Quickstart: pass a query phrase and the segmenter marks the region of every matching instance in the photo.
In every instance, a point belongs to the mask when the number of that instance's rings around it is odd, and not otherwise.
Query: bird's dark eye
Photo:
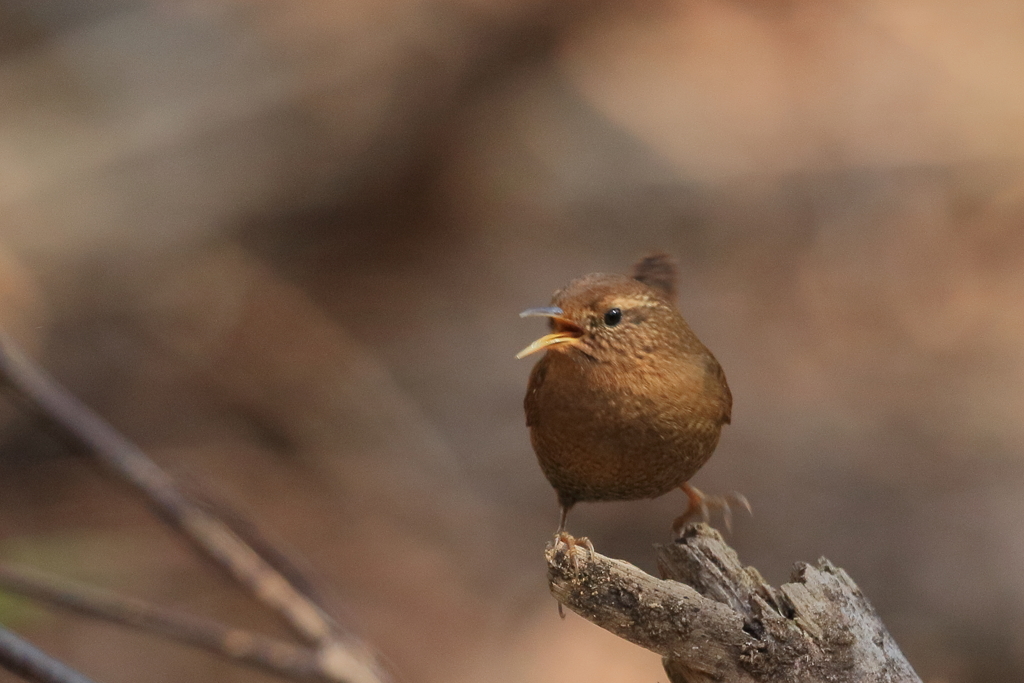
[[[604,324],[611,327],[618,325],[622,318],[622,311],[618,308],[613,308],[604,313]]]

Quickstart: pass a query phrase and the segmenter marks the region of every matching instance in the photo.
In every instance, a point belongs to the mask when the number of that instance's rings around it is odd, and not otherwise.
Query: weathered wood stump
[[[767,584],[756,569],[742,566],[735,551],[709,525],[689,525],[682,538],[670,545],[656,546],[657,559],[662,578],[656,578],[625,562],[562,543],[549,547],[546,554],[551,592],[562,604],[585,618],[627,640],[661,655],[671,683],[703,683],[712,681],[734,683],[921,683],[917,676],[863,594],[846,572],[822,558],[814,566],[798,562],[789,583],[776,588]]]

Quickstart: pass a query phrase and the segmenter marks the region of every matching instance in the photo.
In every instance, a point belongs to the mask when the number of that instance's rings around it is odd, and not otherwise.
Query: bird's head
[[[542,350],[563,353],[576,353],[598,362],[638,362],[668,349],[685,351],[690,342],[698,343],[681,316],[663,290],[623,275],[593,274],[575,280],[554,294],[550,307],[527,309],[520,317],[548,317],[552,332],[535,341],[516,355],[521,358]]]

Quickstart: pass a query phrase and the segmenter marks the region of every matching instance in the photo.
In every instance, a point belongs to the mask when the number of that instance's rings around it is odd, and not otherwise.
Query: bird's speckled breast
[[[532,442],[542,469],[564,505],[582,501],[635,499],[657,497],[684,483],[706,462],[716,447],[724,420],[715,397],[705,395],[721,390],[702,363],[683,358],[660,366],[640,366],[624,376],[621,368],[608,368],[576,354],[550,352],[534,367],[525,401]]]

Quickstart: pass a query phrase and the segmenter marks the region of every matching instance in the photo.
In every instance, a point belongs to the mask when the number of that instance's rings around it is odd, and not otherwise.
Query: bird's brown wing
[[[730,424],[733,399],[725,377],[724,370],[715,358],[709,352],[706,364],[707,371],[711,376],[713,381],[720,386],[721,392],[720,391],[724,424]]]
[[[545,379],[547,368],[547,356],[545,355],[534,367],[531,373],[524,402],[527,426],[532,427],[538,423],[539,409],[537,398],[537,394]]]
[[[668,255],[664,253],[653,253],[643,258],[634,265],[633,278],[660,292],[669,302],[674,302],[676,293],[677,266],[674,260]]]

